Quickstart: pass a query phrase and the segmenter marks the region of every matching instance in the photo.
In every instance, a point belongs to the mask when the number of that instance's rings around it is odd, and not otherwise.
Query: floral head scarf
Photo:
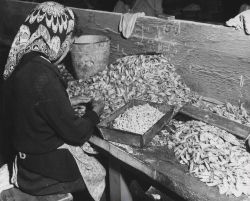
[[[42,53],[52,62],[58,60],[66,50],[72,43],[72,34],[74,30],[75,24],[75,19],[73,11],[69,8],[65,7],[59,3],[53,2],[45,2],[36,6],[28,16],[25,21],[21,26],[12,44],[7,61],[4,72],[4,79],[7,79],[11,74],[23,56],[28,53],[34,51]]]

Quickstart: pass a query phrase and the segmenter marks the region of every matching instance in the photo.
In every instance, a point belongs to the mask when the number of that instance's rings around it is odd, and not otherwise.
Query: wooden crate
[[[97,125],[104,139],[107,140],[119,143],[136,146],[138,147],[142,147],[151,141],[154,136],[170,121],[173,115],[174,111],[174,107],[164,104],[159,104],[146,101],[138,100],[133,99],[125,105],[116,111]],[[139,134],[122,130],[116,129],[112,126],[115,119],[121,114],[122,114],[128,109],[134,106],[143,105],[148,103],[151,106],[156,108],[163,113],[165,115],[161,118],[150,128],[143,134]]]

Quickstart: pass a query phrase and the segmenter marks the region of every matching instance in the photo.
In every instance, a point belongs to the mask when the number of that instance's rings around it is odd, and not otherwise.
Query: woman
[[[90,194],[96,201],[100,200],[105,187],[105,170],[97,160],[92,156],[83,151],[81,147],[89,138],[93,133],[96,125],[99,121],[99,116],[102,112],[104,106],[102,102],[98,101],[93,101],[92,105],[93,109],[86,111],[85,115],[81,118],[75,115],[71,105],[75,102],[85,102],[90,100],[83,98],[79,100],[69,100],[66,91],[67,86],[62,80],[56,65],[61,62],[70,50],[73,42],[76,29],[76,17],[71,9],[54,2],[45,2],[36,6],[21,26],[12,44],[11,48],[4,72],[4,96],[5,134],[11,135],[13,146],[16,152],[12,181],[23,191],[33,195],[42,195],[73,192],[87,188]]]

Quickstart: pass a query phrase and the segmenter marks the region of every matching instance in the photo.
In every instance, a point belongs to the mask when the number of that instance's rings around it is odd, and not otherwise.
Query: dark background
[[[9,159],[9,147],[7,137],[7,135],[3,135],[3,129],[2,131],[3,125],[3,121],[4,117],[2,115],[2,101],[3,93],[2,89],[3,79],[2,77],[4,66],[5,65],[9,49],[9,42],[4,39],[5,38],[10,34],[14,35],[14,30],[10,31],[7,25],[8,25],[8,14],[6,9],[7,5],[5,0],[0,0],[0,12],[4,14],[5,18],[6,19],[0,18],[0,167],[1,165],[1,164]]]
[[[178,19],[183,19],[199,21],[204,22],[209,22],[220,23],[225,21],[229,18],[237,14],[241,5],[245,3],[250,5],[250,0],[162,0],[162,6],[165,14],[174,15]],[[118,0],[53,0],[68,6],[82,8],[94,9],[97,10],[112,11],[115,5]],[[186,6],[193,3],[198,4],[201,8],[200,12],[188,13],[183,12],[182,9]],[[135,0],[120,0],[132,6]],[[24,0],[22,1],[40,2],[44,2],[44,0]]]

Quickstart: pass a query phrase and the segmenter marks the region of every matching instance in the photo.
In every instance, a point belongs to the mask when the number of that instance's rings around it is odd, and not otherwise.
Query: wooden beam
[[[120,172],[120,164],[116,162],[116,159],[114,159],[111,157],[109,157],[109,183],[110,189],[109,187],[110,193],[110,201],[121,201],[121,189]]]
[[[109,183],[110,197],[110,201],[132,201],[132,196],[126,183],[121,172],[120,167],[121,163],[115,158],[111,156],[109,158]]]
[[[193,118],[193,119],[197,120],[202,121],[209,124],[217,127],[227,131],[238,137],[243,139],[244,141],[249,136],[250,132],[250,127],[248,126],[246,126],[234,121],[218,115],[210,111],[203,110],[197,107],[190,105],[184,105],[179,112]]]

